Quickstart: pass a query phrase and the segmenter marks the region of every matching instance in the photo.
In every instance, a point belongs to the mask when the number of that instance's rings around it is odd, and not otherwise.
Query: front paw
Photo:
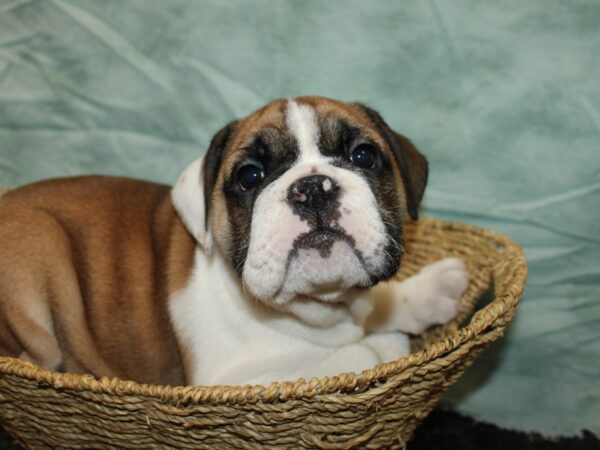
[[[459,300],[469,284],[469,275],[463,261],[457,258],[447,258],[426,266],[415,276],[410,279],[415,294],[410,297],[410,307],[415,318],[419,323],[423,330],[434,324],[444,324],[455,318],[459,312]]]

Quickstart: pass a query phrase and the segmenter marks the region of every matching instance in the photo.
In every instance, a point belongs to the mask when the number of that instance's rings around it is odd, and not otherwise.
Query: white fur
[[[299,163],[303,164],[316,163],[324,163],[328,161],[320,152],[318,148],[318,143],[319,131],[316,114],[311,106],[303,104],[299,106],[294,100],[289,100],[286,110],[286,123],[291,133],[296,137],[300,153]]]
[[[348,314],[349,318],[329,327],[315,327],[301,321],[289,314],[272,309],[245,293],[239,279],[217,250],[210,259],[202,249],[197,249],[190,283],[172,298],[169,304],[170,313],[179,341],[189,353],[193,365],[191,383],[198,385],[231,384],[267,384],[271,382],[334,375],[346,372],[360,372],[382,362],[405,356],[409,351],[408,336],[401,332],[419,332],[431,324],[445,322],[455,316],[458,310],[457,300],[465,289],[468,277],[461,261],[454,259],[448,259],[425,268],[417,275],[401,283],[395,282],[385,283],[383,290],[393,294],[389,297],[373,299],[376,290],[350,291],[347,309],[366,308],[366,314]],[[381,327],[370,329],[367,336],[364,320],[369,313],[371,301],[385,301],[392,305],[393,313]]]
[[[203,179],[203,158],[198,158],[193,162],[183,171],[174,187],[171,191],[171,197],[174,207],[188,229],[202,247],[206,250],[210,252],[212,247],[212,239],[210,231],[207,229],[205,219],[205,203]]]

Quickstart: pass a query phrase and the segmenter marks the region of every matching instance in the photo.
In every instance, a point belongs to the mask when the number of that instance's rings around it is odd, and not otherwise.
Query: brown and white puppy
[[[217,132],[205,156],[188,166],[174,188],[141,181],[107,177],[82,177],[41,182],[12,191],[0,198],[0,354],[24,358],[49,368],[127,378],[143,382],[173,384],[227,384],[258,383],[362,370],[409,353],[407,333],[417,333],[434,323],[444,323],[457,315],[457,301],[469,281],[462,262],[452,258],[432,265],[402,283],[386,282],[398,269],[402,254],[402,225],[408,217],[415,219],[427,179],[427,161],[407,139],[391,130],[377,112],[359,104],[348,104],[317,97],[303,97],[292,100],[278,100]]]

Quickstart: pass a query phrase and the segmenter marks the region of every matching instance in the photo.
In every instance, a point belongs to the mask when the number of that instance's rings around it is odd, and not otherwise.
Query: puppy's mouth
[[[299,235],[294,241],[293,245],[294,253],[299,249],[317,249],[322,258],[328,258],[331,254],[331,248],[336,241],[342,241],[347,243],[350,247],[354,248],[355,244],[355,240],[350,236],[341,228],[320,227]]]

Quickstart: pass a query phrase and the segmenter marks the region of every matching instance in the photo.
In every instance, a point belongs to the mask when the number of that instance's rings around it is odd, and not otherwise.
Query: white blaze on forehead
[[[325,162],[326,160],[320,152],[318,148],[318,143],[319,131],[316,113],[310,105],[296,103],[294,100],[289,100],[286,111],[286,121],[289,131],[296,137],[300,151],[299,160],[303,163],[314,163]]]

